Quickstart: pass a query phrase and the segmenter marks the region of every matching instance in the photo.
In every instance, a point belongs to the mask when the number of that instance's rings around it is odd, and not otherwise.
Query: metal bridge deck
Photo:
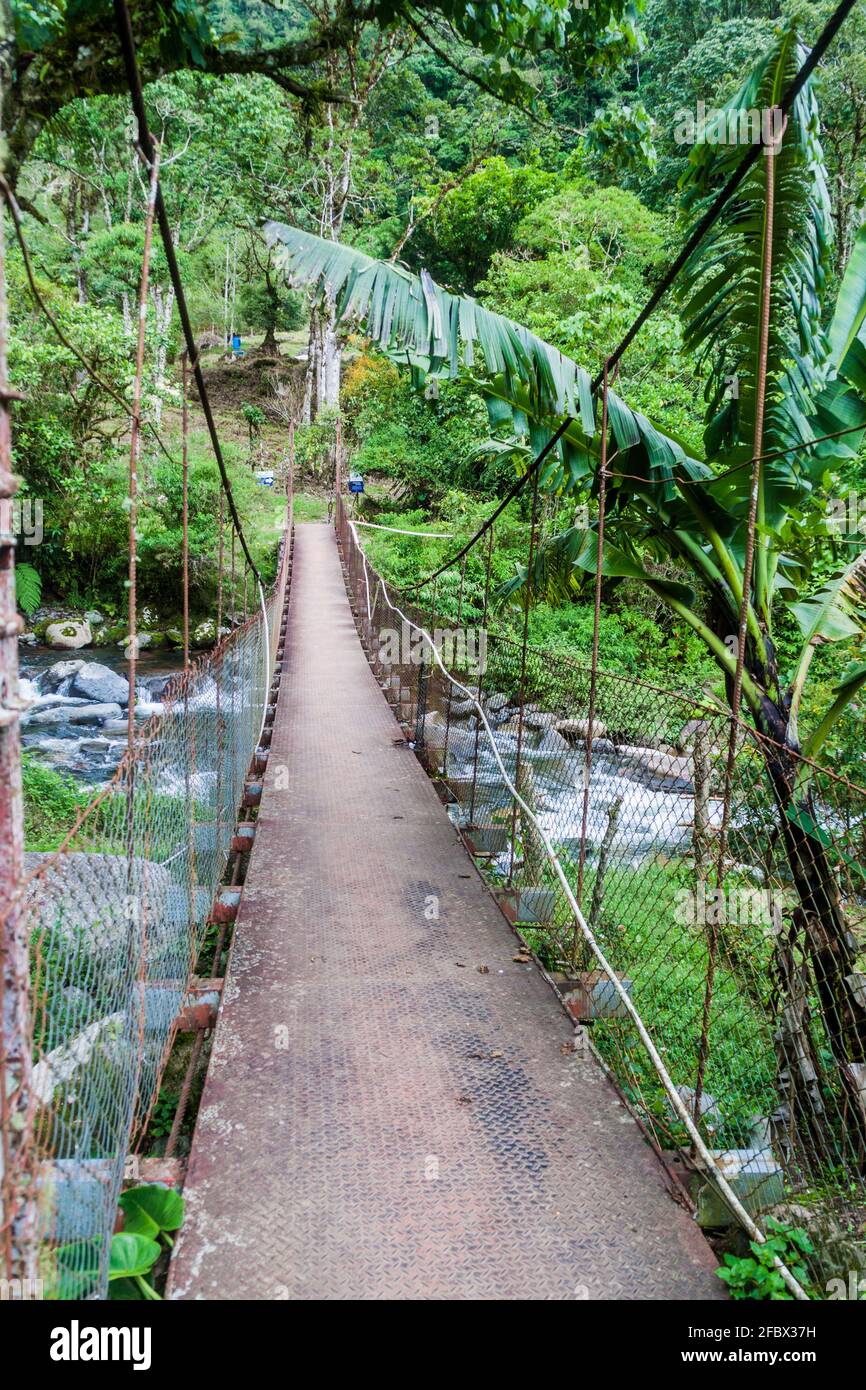
[[[184,1190],[188,1213],[172,1263],[171,1296],[176,1299],[385,1298],[723,1298],[712,1255],[696,1225],[665,1191],[660,1166],[594,1060],[568,1050],[572,1030],[536,967],[514,963],[515,940],[476,873],[432,786],[399,732],[358,644],[330,528],[298,526],[285,665],[260,818]]]

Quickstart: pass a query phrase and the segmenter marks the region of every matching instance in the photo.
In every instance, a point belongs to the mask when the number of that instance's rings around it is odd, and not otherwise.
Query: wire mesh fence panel
[[[720,1173],[760,1226],[770,1216],[808,1231],[814,1251],[805,1258],[816,1288],[865,1266],[866,1039],[856,1036],[854,1003],[866,989],[860,958],[866,905],[864,789],[813,765],[738,723],[728,831],[720,849],[731,716],[706,697],[677,694],[625,676],[597,672],[594,727],[588,727],[591,671],[557,652],[534,650],[499,634],[466,628],[409,604],[364,563],[355,533],[342,514],[338,519],[350,594],[375,672],[428,769],[440,779],[448,810],[505,911],[553,978],[575,1023],[583,1026],[659,1150],[692,1168],[691,1186],[702,1225],[723,1228],[732,1223],[713,1176]],[[627,993],[713,1159],[709,1176],[622,998]],[[610,969],[602,968],[553,868],[546,837]]]
[[[40,1275],[48,1296],[77,1298],[103,1295],[125,1159],[147,1119],[226,867],[250,764],[259,743],[273,673],[290,557],[290,519],[278,564],[278,578],[263,607],[169,685],[161,711],[138,730],[133,753],[91,803],[59,852],[26,855],[25,878],[16,902],[30,944],[34,1073],[35,1145],[29,1178],[35,1186],[41,1239]]]

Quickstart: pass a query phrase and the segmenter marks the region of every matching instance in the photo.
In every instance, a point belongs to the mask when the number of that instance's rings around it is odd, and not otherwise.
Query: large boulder
[[[616,750],[627,776],[632,768],[644,779],[650,782],[689,784],[692,778],[692,759],[687,756],[680,756],[657,749],[637,746],[623,745]]]
[[[127,634],[123,641],[117,644],[125,647],[124,656],[128,660],[139,654],[142,650],[159,648],[166,644],[165,636],[162,632],[139,631],[133,639],[131,634]]]
[[[524,726],[533,731],[551,730],[555,728],[559,717],[553,713],[541,710],[534,706],[527,706],[524,711]]]
[[[568,718],[558,720],[555,724],[556,731],[571,742],[585,742],[589,732],[589,720],[584,718]],[[595,717],[593,721],[593,739],[607,737],[607,728],[603,721]]]
[[[123,677],[105,665],[97,662],[79,662],[70,690],[71,694],[102,703],[114,703],[124,706],[128,701],[128,681]]]
[[[173,948],[180,956],[186,948],[187,923],[169,911],[172,895],[184,890],[173,882],[167,867],[137,857],[130,864],[123,855],[71,852],[61,856],[41,875],[30,880],[25,897],[28,929],[38,932],[43,941],[43,951],[57,961],[70,983],[77,984],[96,977],[103,986],[112,978],[125,978],[130,959],[145,949],[150,961]],[[27,875],[54,857],[50,854],[27,852],[24,857]]]
[[[537,745],[536,751],[546,755],[562,755],[571,753],[572,747],[564,737],[553,728],[546,728]]]
[[[121,712],[119,703],[91,703],[78,705],[65,703],[52,707],[40,709],[25,717],[27,725],[47,726],[68,724],[100,724],[108,720],[119,719]]]
[[[70,659],[55,663],[41,675],[39,682],[41,692],[45,694],[52,694],[60,690],[61,686],[78,672],[86,663],[81,659]]]
[[[128,732],[128,722],[126,718],[114,718],[106,720],[102,727],[102,735],[112,738],[122,738],[127,736]]]
[[[142,684],[152,700],[159,701],[165,696],[169,686],[174,678],[171,674],[149,677]]]
[[[475,713],[476,707],[474,701],[470,699],[452,701],[449,707],[452,719],[464,719]]]
[[[155,716],[161,716],[164,711],[164,706],[162,702],[152,702],[140,701],[135,705],[134,712],[135,718],[142,721],[147,720]]]
[[[484,702],[487,711],[494,714],[498,714],[508,706],[508,697],[501,693],[497,692],[493,692],[485,697]]]
[[[126,640],[126,629],[123,623],[103,623],[102,627],[97,627],[93,639],[93,646],[122,646]]]
[[[89,645],[92,641],[92,631],[89,623],[84,619],[68,619],[52,623],[46,627],[44,639],[47,645],[53,648],[75,650]]]

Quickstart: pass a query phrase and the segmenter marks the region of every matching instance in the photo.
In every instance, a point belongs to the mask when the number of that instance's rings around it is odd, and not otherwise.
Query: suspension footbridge
[[[714,1256],[689,1214],[671,1199],[662,1168],[592,1054],[584,1047],[536,966],[528,960],[478,873],[367,665],[349,608],[333,532],[322,525],[297,527],[284,663],[260,810],[185,1187],[187,1216],[172,1263],[173,1298],[366,1297],[719,1298]]]
[[[610,423],[657,454],[660,436],[609,389],[609,373],[756,160],[757,146],[742,158],[599,376],[565,370],[555,429],[476,534],[427,578],[401,593],[372,569],[343,503],[340,442],[335,446],[336,526],[292,527],[292,464],[286,468],[287,526],[269,593],[247,542],[221,447],[171,241],[125,5],[116,0],[120,40],[149,179],[133,394],[111,393],[129,422],[129,667],[125,756],[53,852],[25,857],[20,793],[19,698],[10,536],[0,536],[0,770],[0,938],[1,1275],[45,1280],[54,1298],[98,1298],[108,1292],[126,1187],[147,1180],[184,1190],[186,1212],[167,1275],[170,1298],[721,1298],[705,1227],[757,1250],[783,1221],[786,1260],[762,1251],[783,1295],[806,1298],[843,1272],[862,1268],[866,1118],[862,964],[864,790],[740,718],[757,514],[748,516],[731,704],[604,672],[599,641],[608,482]],[[141,405],[149,255],[159,228],[182,322],[183,669],[148,722],[136,723],[138,472],[143,440],[173,456]],[[559,469],[578,405],[587,440],[600,440],[592,661],[587,667],[528,644],[529,609],[539,555],[539,494]],[[195,381],[220,476],[215,649],[192,660],[189,625],[189,391]],[[531,495],[522,638],[491,622],[494,524]],[[0,181],[35,304],[90,378],[99,371],[59,324],[38,287],[12,189]],[[448,623],[475,624],[488,642],[484,663],[466,648],[444,660],[434,633]],[[183,1056],[186,1069],[165,1143],[153,1125],[169,1064]],[[8,389],[0,343],[0,501],[12,498]],[[849,8],[843,2],[778,105],[784,115]],[[445,361],[436,286],[429,284],[424,342]],[[344,278],[346,314],[368,285],[365,268]],[[203,1088],[188,1156],[181,1132],[203,1072]],[[342,258],[330,244],[310,252],[316,278]],[[389,665],[381,640],[396,631],[412,653]],[[506,359],[524,363],[528,337],[512,324]],[[764,456],[757,438],[750,469],[757,479]],[[701,480],[677,476],[685,495]]]

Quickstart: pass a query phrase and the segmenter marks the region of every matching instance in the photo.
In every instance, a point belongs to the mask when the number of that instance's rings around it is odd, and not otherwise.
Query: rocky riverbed
[[[605,835],[611,810],[616,805],[616,828],[610,848],[619,859],[637,865],[648,856],[662,852],[676,855],[689,849],[694,812],[693,758],[690,752],[680,753],[672,748],[614,742],[602,721],[595,722],[587,817],[587,847],[591,859]],[[583,718],[567,718],[529,706],[524,712],[521,758],[525,792],[529,787],[539,821],[555,842],[576,850],[582,828],[584,745],[588,726]],[[479,824],[501,824],[503,810],[512,804],[487,733],[477,736],[473,702],[453,700],[448,730],[448,772],[459,782],[471,782],[477,737],[476,819]],[[515,777],[518,739],[518,713],[501,694],[486,697],[485,708],[499,756],[510,777]],[[446,710],[432,709],[424,722],[427,744],[442,749],[445,742]],[[713,795],[705,807],[710,827],[716,829],[721,819],[721,801]]]
[[[111,648],[58,660],[58,651],[49,648],[27,647],[21,650],[21,690],[29,705],[22,717],[22,740],[25,749],[59,771],[68,773],[86,785],[95,785],[108,779],[116,768],[126,745],[128,697],[128,662],[123,652]],[[163,694],[173,675],[182,668],[182,656],[174,651],[142,652],[137,661],[135,717],[142,722],[161,711]]]

